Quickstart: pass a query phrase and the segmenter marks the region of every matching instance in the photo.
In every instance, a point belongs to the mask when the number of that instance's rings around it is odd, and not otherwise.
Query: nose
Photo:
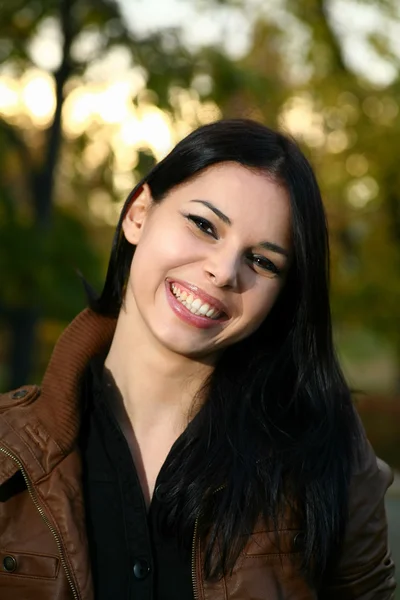
[[[222,287],[237,288],[239,281],[240,258],[230,251],[224,251],[215,251],[207,260],[204,267],[207,277],[218,287]]]

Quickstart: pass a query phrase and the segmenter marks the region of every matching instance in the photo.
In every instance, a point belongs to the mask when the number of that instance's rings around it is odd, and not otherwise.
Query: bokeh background
[[[179,140],[197,126],[224,116],[255,118],[295,136],[316,169],[328,214],[332,251],[332,302],[337,349],[369,436],[378,454],[394,468],[397,477],[387,497],[391,542],[400,566],[400,334],[400,4],[397,0],[9,0],[0,4],[0,391],[40,380],[55,341],[67,323],[86,305],[79,273],[101,290],[113,232],[123,200],[139,178]]]

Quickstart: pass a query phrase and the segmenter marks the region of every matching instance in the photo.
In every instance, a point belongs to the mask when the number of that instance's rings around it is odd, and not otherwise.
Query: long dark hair
[[[168,469],[166,500],[168,524],[184,536],[193,531],[195,520],[205,550],[205,577],[217,577],[231,570],[260,517],[279,530],[287,506],[305,534],[302,552],[302,571],[320,578],[340,547],[346,522],[349,483],[359,429],[349,390],[337,361],[333,347],[328,282],[328,235],[321,196],[311,165],[293,140],[258,123],[248,120],[223,120],[199,128],[184,139],[139,183],[128,197],[116,231],[104,288],[99,298],[91,303],[93,309],[104,314],[118,314],[121,307],[134,249],[123,236],[121,225],[126,209],[147,181],[155,202],[159,202],[176,186],[187,181],[206,168],[221,162],[232,161],[267,174],[287,189],[291,205],[294,257],[285,286],[274,307],[258,330],[249,337],[226,350],[203,389],[207,399],[178,442]]]

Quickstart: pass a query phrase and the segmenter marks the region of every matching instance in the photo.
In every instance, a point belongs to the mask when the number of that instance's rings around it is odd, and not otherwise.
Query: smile
[[[171,283],[170,289],[179,302],[193,314],[199,316],[205,317],[213,320],[220,319],[224,313],[210,303],[205,302],[199,297],[184,290],[181,290],[177,284]]]

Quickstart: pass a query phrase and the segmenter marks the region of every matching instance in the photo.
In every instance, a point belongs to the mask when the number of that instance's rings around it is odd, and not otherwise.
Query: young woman
[[[393,565],[387,545],[384,493],[391,482],[390,469],[375,457],[361,426],[333,350],[327,280],[328,240],[321,196],[310,165],[294,142],[260,124],[245,120],[228,120],[201,127],[186,138],[138,184],[126,201],[117,229],[103,293],[64,332],[49,363],[41,388],[32,385],[0,396],[0,596],[2,600],[90,600],[167,599],[237,600],[390,599],[395,591]]]

